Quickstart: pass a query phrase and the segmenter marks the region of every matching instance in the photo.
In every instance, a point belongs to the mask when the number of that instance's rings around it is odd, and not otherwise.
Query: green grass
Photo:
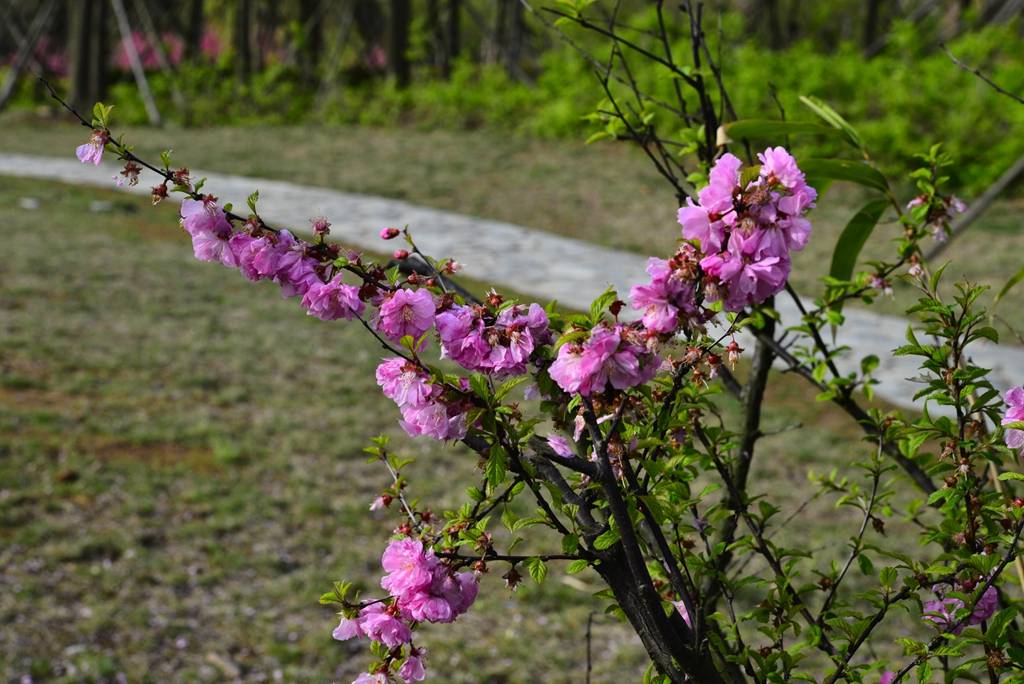
[[[360,646],[330,641],[333,615],[315,601],[334,579],[352,578],[370,592],[379,577],[379,554],[397,520],[391,515],[367,514],[367,505],[388,482],[387,472],[366,460],[360,449],[378,432],[390,434],[398,448],[420,458],[408,471],[412,493],[436,511],[458,505],[463,488],[478,481],[477,459],[463,449],[405,437],[397,426],[395,408],[376,390],[372,371],[379,357],[358,326],[315,322],[267,283],[251,284],[225,268],[195,262],[170,205],[152,209],[144,199],[56,184],[4,178],[0,205],[10,239],[0,273],[0,580],[0,676],[10,680],[29,673],[38,681],[102,681],[122,671],[130,681],[264,681],[279,672],[284,681],[349,681],[368,659]],[[583,631],[598,584],[586,574],[567,579],[556,569],[542,588],[527,583],[510,596],[496,572],[485,577],[478,605],[454,625],[428,628],[423,638],[439,682],[578,682],[584,667]],[[754,491],[768,493],[787,516],[808,498],[807,470],[853,472],[848,465],[871,449],[858,441],[858,430],[828,405],[807,404],[806,387],[793,377],[776,376],[767,403],[763,438],[751,479]],[[820,498],[777,539],[812,541],[815,568],[841,557],[855,517]],[[638,681],[645,657],[627,628],[602,617],[596,620],[594,682]],[[909,528],[894,518],[888,521],[889,543],[906,544]],[[46,198],[45,211],[21,208],[24,197]],[[91,212],[94,198],[112,202],[110,212]]]
[[[145,128],[126,128],[127,139],[143,155],[156,160],[161,149],[173,148],[175,162],[192,167],[276,179],[403,199],[465,214],[504,220],[643,254],[666,254],[674,249],[678,235],[674,196],[640,150],[626,143],[603,143],[587,146],[577,141],[540,141],[489,130],[460,132],[338,127],[237,127],[156,130]],[[1020,220],[1024,199],[998,201],[943,257],[954,261],[947,274],[1000,288],[1023,264],[1024,236]],[[834,245],[844,225],[865,199],[856,189],[839,185],[829,189],[811,216],[815,230],[806,251],[795,256],[792,280],[801,292],[812,295],[820,290],[820,277],[827,274]],[[37,117],[14,113],[0,117],[0,151],[70,156],[86,134],[80,126],[51,122],[42,127]],[[891,257],[900,229],[894,220],[882,220],[864,251],[862,261]],[[1011,327],[1024,332],[1024,286],[1011,293],[1000,306],[1000,313]],[[875,305],[883,313],[900,314],[916,298],[906,283],[896,282],[894,299],[881,298]]]

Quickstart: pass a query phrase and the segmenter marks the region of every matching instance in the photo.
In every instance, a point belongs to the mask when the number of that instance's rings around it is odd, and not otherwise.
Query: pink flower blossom
[[[332,637],[337,640],[343,641],[355,638],[361,638],[366,636],[361,624],[361,618],[350,618],[342,617],[339,624],[332,633]]]
[[[891,684],[895,681],[896,673],[891,671],[886,671],[882,673],[878,684]]]
[[[397,357],[383,361],[376,370],[377,383],[382,389],[384,394],[395,402],[399,407],[424,405],[440,393],[440,389],[430,383],[429,376],[420,368],[414,364],[402,358]]]
[[[76,148],[76,155],[80,162],[85,163],[91,163],[95,165],[100,165],[105,147],[110,138],[104,131],[94,130],[88,142]]]
[[[564,458],[571,458],[575,456],[575,450],[567,438],[561,435],[556,434],[552,434],[547,437],[547,443],[556,454]]]
[[[413,594],[429,587],[433,579],[433,569],[438,565],[438,561],[432,550],[425,551],[421,541],[410,539],[390,541],[382,557],[381,563],[384,570],[388,573],[381,581],[381,587],[400,598]]]
[[[464,438],[468,428],[466,414],[459,407],[445,403],[439,399],[417,406],[408,405],[401,408],[402,418],[400,422],[401,427],[411,436],[429,436],[442,441],[458,440]]]
[[[942,631],[958,634],[962,631],[963,625],[957,626],[956,612],[965,607],[963,601],[957,598],[952,597],[940,598],[927,602],[923,604],[924,620],[932,623]]]
[[[392,239],[398,236],[400,232],[398,228],[391,227],[381,229],[379,235],[381,239],[388,240]]]
[[[409,642],[412,637],[409,627],[395,616],[390,608],[386,608],[383,604],[378,603],[365,607],[360,614],[360,628],[370,639],[382,643],[389,648],[393,648]]]
[[[514,305],[504,309],[493,319],[483,307],[455,306],[437,315],[436,324],[445,357],[450,358],[465,368],[502,376],[526,373],[526,366],[535,348],[551,341],[546,312],[537,303],[529,306]]]
[[[990,619],[994,614],[998,607],[998,592],[995,586],[989,586],[978,599],[971,616],[968,621],[968,625],[978,625]]]
[[[613,328],[601,323],[592,330],[588,340],[582,344],[566,344],[560,348],[556,359],[549,368],[549,375],[564,391],[587,396],[596,392],[603,392],[608,384],[617,389],[623,389],[645,383],[653,377],[660,365],[660,359],[640,343],[637,330],[619,324]]]
[[[677,330],[681,321],[681,316],[687,320],[699,318],[695,298],[695,269],[689,269],[697,264],[692,259],[695,253],[692,247],[686,246],[671,262],[653,257],[648,260],[647,271],[651,278],[650,283],[632,286],[630,294],[633,307],[643,312],[642,323],[647,330],[657,334],[671,334]],[[685,268],[680,267],[680,259],[684,260]]]
[[[399,289],[384,298],[379,310],[378,329],[395,342],[407,335],[411,336],[417,341],[434,324],[435,304],[433,298],[429,291],[424,289],[413,290]]]
[[[478,584],[474,574],[466,572],[453,573],[445,566],[439,564],[432,570],[432,580],[429,586],[421,590],[399,598],[399,605],[404,613],[414,620],[438,623],[449,623],[468,610],[477,596]]]
[[[426,653],[426,649],[414,648],[409,655],[398,671],[399,677],[407,684],[414,682],[423,681],[426,677],[426,673],[423,658]]]
[[[388,679],[386,674],[382,673],[377,673],[373,674],[369,673],[361,673],[351,684],[388,684]]]
[[[359,288],[342,282],[342,274],[338,273],[329,283],[324,283],[317,279],[308,289],[303,296],[302,305],[310,315],[322,320],[351,319],[361,315],[364,309],[364,304],[359,298]]]
[[[188,233],[194,237],[198,234],[208,233],[212,234],[223,235],[225,240],[230,236],[231,226],[224,212],[218,205],[215,197],[208,195],[199,200],[187,198],[182,201],[180,212],[182,226]]]
[[[1018,386],[1009,390],[1005,393],[1004,398],[1008,408],[1001,422],[1004,427],[1024,420],[1024,387]],[[1004,439],[1007,446],[1012,449],[1021,449],[1024,445],[1024,430],[1017,428],[1006,428],[1004,435]]]

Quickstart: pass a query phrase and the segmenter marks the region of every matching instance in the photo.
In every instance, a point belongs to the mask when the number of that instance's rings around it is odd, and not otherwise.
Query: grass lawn
[[[643,154],[633,145],[608,143],[586,146],[576,141],[540,141],[483,130],[462,132],[342,127],[230,127],[182,130],[124,129],[128,140],[142,155],[157,159],[160,149],[173,148],[176,162],[198,168],[270,178],[403,199],[438,208],[517,223],[644,254],[665,254],[674,249],[678,235],[673,194]],[[997,202],[942,258],[955,260],[947,275],[948,284],[961,277],[1000,288],[1024,263],[1024,230],[1021,226],[1024,198]],[[828,191],[811,217],[816,229],[806,250],[794,258],[793,281],[801,292],[813,295],[827,270],[838,234],[865,199],[855,188],[836,186]],[[49,122],[43,127],[34,116],[16,112],[0,117],[0,151],[70,156],[86,135],[81,126]],[[863,260],[888,257],[900,230],[894,220],[881,223],[863,253]],[[1024,332],[1024,290],[1021,286],[1000,304],[1000,313],[1013,328]],[[885,313],[901,313],[916,297],[909,286],[897,281],[895,299],[878,301],[875,306]]]
[[[0,273],[0,565],[0,677],[7,681],[29,674],[37,681],[110,681],[120,672],[130,681],[349,681],[367,660],[359,645],[331,642],[334,615],[315,601],[334,579],[355,578],[370,593],[379,575],[378,556],[396,520],[365,509],[389,477],[360,452],[371,436],[384,431],[404,450],[421,458],[410,470],[412,492],[436,511],[459,504],[462,488],[477,481],[476,458],[464,450],[406,438],[396,424],[396,409],[373,385],[377,355],[357,326],[314,322],[267,284],[252,285],[227,269],[195,262],[170,205],[152,209],[146,201],[110,192],[5,178],[0,188],[0,208],[10,238]],[[557,569],[542,587],[525,584],[511,596],[496,573],[484,578],[480,602],[456,624],[425,629],[431,665],[445,682],[579,682],[584,668],[583,630],[598,586],[586,573],[567,581]],[[773,435],[762,440],[752,479],[754,491],[770,493],[788,515],[809,496],[808,470],[852,473],[849,464],[869,451],[847,419],[827,405],[806,406],[807,390],[797,379],[781,375],[772,386],[764,426]],[[821,498],[777,539],[813,539],[816,568],[842,556],[855,518]],[[594,682],[639,681],[645,659],[629,630],[601,616],[595,629]],[[888,543],[905,544],[907,528],[896,517],[888,522]],[[106,212],[89,209],[96,199],[112,203]],[[26,198],[45,200],[45,208],[32,209]]]

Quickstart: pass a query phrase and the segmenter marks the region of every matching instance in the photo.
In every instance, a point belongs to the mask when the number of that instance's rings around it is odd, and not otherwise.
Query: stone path
[[[466,276],[546,301],[552,299],[575,309],[586,310],[593,298],[611,284],[624,296],[632,284],[646,280],[645,257],[498,221],[469,217],[400,201],[264,179],[195,171],[195,177],[207,176],[206,190],[241,208],[252,189],[260,189],[260,213],[272,224],[307,229],[309,217],[324,215],[332,222],[332,236],[347,245],[381,252],[391,245],[378,238],[380,227],[410,225],[420,247],[430,255],[454,258],[463,264]],[[912,407],[912,397],[921,386],[909,379],[919,375],[913,358],[891,356],[891,350],[905,342],[906,320],[851,307],[846,310],[847,322],[837,340],[852,349],[838,361],[843,372],[857,367],[862,357],[872,354],[879,358],[877,394],[902,407]],[[0,153],[0,175],[28,177],[113,188],[116,167],[83,165],[70,156],[66,159]],[[995,385],[1005,387],[1024,382],[1024,348],[979,343],[974,346],[974,359],[978,364],[992,369]],[[778,307],[785,324],[799,322],[799,314],[789,298],[781,296]],[[144,175],[132,192],[147,194],[155,179]]]

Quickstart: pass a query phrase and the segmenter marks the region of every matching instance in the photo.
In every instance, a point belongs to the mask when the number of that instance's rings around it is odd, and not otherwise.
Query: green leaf
[[[868,203],[857,212],[850,220],[839,237],[833,252],[830,270],[830,277],[840,280],[847,281],[851,279],[856,264],[862,249],[889,203],[885,200],[879,199]],[[832,307],[837,310],[841,308],[841,303],[837,303]]]
[[[617,530],[610,528],[595,539],[593,545],[596,550],[605,550],[609,548],[619,541],[619,534]]]
[[[858,133],[842,116],[823,101],[813,96],[800,96],[800,101],[819,117],[831,126],[842,132],[849,142],[855,147],[859,149],[863,149],[863,143]]]
[[[486,464],[485,473],[487,479],[492,488],[499,486],[504,479],[507,473],[507,455],[504,449],[498,445],[491,448],[490,455]]]
[[[1019,473],[1015,472],[1004,472],[999,475],[998,479],[1002,481],[1015,480],[1024,480],[1024,474]]]
[[[547,574],[547,566],[545,562],[539,558],[533,557],[535,558],[530,558],[525,561],[529,574],[538,584],[543,582]]]
[[[575,574],[580,572],[585,569],[589,566],[589,562],[584,559],[579,559],[571,562],[566,568],[566,573],[571,574]]]
[[[247,200],[247,204],[250,210],[254,214],[256,214],[256,206],[259,199],[259,191],[255,190],[248,196]]]
[[[590,309],[591,318],[595,321],[600,320],[602,313],[618,298],[615,289],[609,288],[596,298],[592,303]]]
[[[888,191],[888,183],[885,177],[873,167],[865,163],[851,160],[813,158],[800,161],[800,167],[805,173],[808,182],[812,187],[816,187],[823,181],[835,180],[840,181],[847,181],[884,192]]]
[[[812,122],[750,119],[736,121],[725,124],[725,131],[732,140],[738,140],[744,138],[751,138],[773,140],[789,135],[809,134],[830,135],[842,134],[839,130],[833,127],[828,127]]]
[[[1000,301],[1010,290],[1024,279],[1024,267],[1022,267],[1016,274],[1011,277],[995,296],[991,307],[993,310]]]

